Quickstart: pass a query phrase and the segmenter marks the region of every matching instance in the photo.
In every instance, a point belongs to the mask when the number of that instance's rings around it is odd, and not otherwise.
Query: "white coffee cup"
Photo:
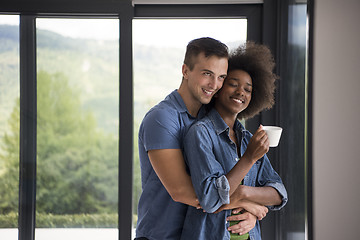
[[[268,146],[273,147],[277,147],[282,133],[282,129],[281,127],[273,126],[262,126],[263,130],[265,130],[268,136],[268,138],[270,145]]]

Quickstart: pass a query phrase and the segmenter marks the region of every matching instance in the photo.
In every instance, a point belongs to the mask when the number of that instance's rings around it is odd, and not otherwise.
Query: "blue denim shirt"
[[[139,130],[139,153],[141,172],[142,190],[138,206],[138,218],[136,230],[136,237],[145,237],[151,240],[174,240],[179,239],[182,231],[183,223],[187,210],[187,205],[173,201],[152,167],[147,153],[149,150],[160,149],[183,149],[183,143],[185,135],[188,129],[197,119],[193,117],[189,114],[185,104],[179,93],[175,90],[170,94],[161,102],[150,110],[146,115],[143,120]],[[202,109],[197,116],[202,117],[204,111]]]
[[[192,181],[201,206],[206,212],[206,213],[193,207],[188,207],[181,239],[195,239],[199,240],[220,239],[230,239],[230,235],[227,229],[226,217],[230,215],[232,211],[228,210],[213,214],[221,205],[229,203],[229,193],[230,187],[227,179],[225,175],[232,169],[239,159],[236,144],[229,138],[229,128],[215,109],[212,109],[208,115],[193,125],[189,130],[185,138],[184,146],[186,161],[189,167]],[[244,185],[259,187],[264,186],[270,186],[276,189],[282,197],[282,203],[278,206],[270,206],[269,210],[279,210],[287,203],[287,193],[281,179],[272,167],[270,162],[266,155],[255,163],[243,180]],[[241,144],[240,149],[242,157],[246,149],[252,135],[249,131],[245,130],[240,122],[236,121],[234,128]],[[249,233],[251,239],[260,240],[261,236],[259,222],[257,221],[256,225]]]

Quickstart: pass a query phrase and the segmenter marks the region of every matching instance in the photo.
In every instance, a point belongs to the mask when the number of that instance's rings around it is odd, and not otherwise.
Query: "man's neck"
[[[198,112],[202,105],[199,101],[198,103],[193,97],[192,98],[190,93],[180,86],[181,87],[177,90],[180,95],[182,98],[185,104],[187,109],[191,116],[196,117],[197,117]]]

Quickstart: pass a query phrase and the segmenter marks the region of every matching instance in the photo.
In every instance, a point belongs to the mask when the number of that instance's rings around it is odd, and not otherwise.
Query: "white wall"
[[[315,240],[350,239],[360,239],[360,110],[360,0],[315,0],[314,35],[314,79],[313,152],[314,230]]]

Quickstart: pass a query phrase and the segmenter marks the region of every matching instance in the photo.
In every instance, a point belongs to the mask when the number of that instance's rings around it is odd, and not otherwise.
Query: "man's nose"
[[[212,89],[216,89],[217,88],[217,84],[216,79],[215,77],[211,77],[209,81],[208,86]]]

